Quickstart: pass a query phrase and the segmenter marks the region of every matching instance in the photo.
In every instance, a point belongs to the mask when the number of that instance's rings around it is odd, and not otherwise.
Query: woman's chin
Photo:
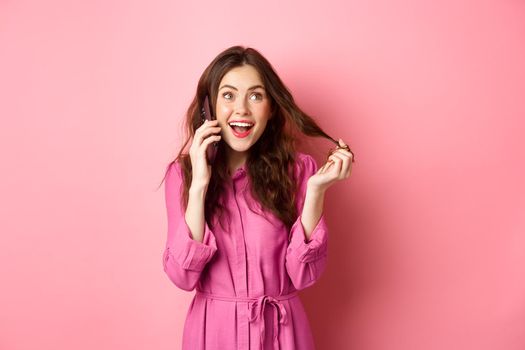
[[[230,147],[230,152],[237,153],[244,153],[249,152],[249,151],[251,147],[232,147],[231,149]]]
[[[239,153],[245,153],[249,151],[262,135],[257,132],[252,134],[245,138],[238,138],[232,135],[227,135],[229,139],[224,138],[224,142],[226,143],[227,148],[231,151]]]
[[[251,141],[250,143],[244,142],[235,142],[231,143],[226,143],[226,144],[228,151],[228,152],[243,153],[249,151],[249,150],[251,147]]]
[[[255,139],[255,141],[251,138],[247,139],[241,140],[233,140],[227,143],[229,150],[236,152],[243,153],[249,151],[250,149],[256,141]]]

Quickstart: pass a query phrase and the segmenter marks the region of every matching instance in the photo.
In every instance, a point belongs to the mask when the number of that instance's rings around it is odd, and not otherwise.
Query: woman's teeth
[[[253,124],[240,122],[233,122],[228,124],[236,131],[240,133],[246,132],[248,130],[252,127],[253,127]]]

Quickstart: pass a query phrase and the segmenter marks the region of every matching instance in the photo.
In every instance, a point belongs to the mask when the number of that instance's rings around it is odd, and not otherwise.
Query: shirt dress
[[[306,312],[297,292],[310,286],[318,280],[326,267],[328,230],[323,213],[307,242],[305,236],[304,229],[300,220],[305,197],[307,179],[317,171],[316,161],[308,154],[297,152],[295,168],[299,189],[296,205],[298,217],[289,231],[282,221],[269,211],[265,209],[254,199],[249,190],[250,183],[245,164],[234,172],[224,194],[231,218],[229,232],[224,231],[218,223],[205,224],[203,242],[195,241],[185,220],[185,212],[180,203],[182,192],[182,173],[180,164],[176,162],[171,164],[166,175],[165,192],[168,226],[167,240],[163,256],[163,268],[172,283],[183,290],[196,291],[187,312],[183,332],[182,350],[265,350],[269,349],[294,350],[314,350],[314,342]]]

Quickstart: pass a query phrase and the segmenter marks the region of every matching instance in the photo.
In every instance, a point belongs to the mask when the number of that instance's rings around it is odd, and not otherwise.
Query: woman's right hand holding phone
[[[206,120],[196,131],[191,145],[189,151],[192,167],[192,186],[208,186],[211,176],[211,165],[208,164],[206,157],[206,151],[207,147],[212,147],[211,143],[221,139],[220,133],[221,129],[218,125],[218,120]]]

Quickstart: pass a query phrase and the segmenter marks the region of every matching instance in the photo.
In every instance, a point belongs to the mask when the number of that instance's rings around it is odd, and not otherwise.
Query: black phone
[[[214,120],[216,119],[212,112],[212,109],[209,100],[208,96],[206,94],[201,110],[202,124],[206,120]],[[216,156],[218,148],[218,141],[214,141],[207,147],[206,151],[207,161],[210,165],[214,163]]]

